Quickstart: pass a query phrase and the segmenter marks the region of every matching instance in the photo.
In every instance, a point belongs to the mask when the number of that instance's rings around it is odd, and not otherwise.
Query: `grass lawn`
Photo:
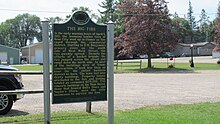
[[[200,104],[178,105],[168,105],[152,106],[138,109],[134,110],[118,111],[115,112],[115,124],[220,124],[220,103],[198,103]],[[57,113],[52,113],[52,115],[51,120],[53,124],[107,124],[107,114],[105,113],[95,113],[89,114],[85,112],[55,112]],[[0,119],[0,123],[24,123],[39,124],[43,124],[43,114],[29,114],[29,115],[6,117],[2,116]]]
[[[160,62],[153,62],[152,64],[154,68],[150,69],[145,68],[147,67],[147,63],[145,62],[143,63],[142,64],[142,69],[140,69],[140,64],[138,63],[123,63],[123,64],[118,66],[118,70],[117,71],[115,66],[115,72],[142,72],[163,71],[185,71],[202,70],[220,70],[220,65],[219,65],[212,63],[195,63],[195,67],[193,68],[190,67],[189,63],[175,63],[175,64],[174,68],[168,68],[168,67],[167,63],[163,62],[159,63]]]
[[[43,65],[38,65],[32,64],[34,65],[24,65],[12,66],[20,70],[21,71],[43,71]]]
[[[146,62],[142,63],[142,69],[140,69],[140,64],[138,63],[123,63],[121,66],[119,63],[118,68],[118,70],[116,70],[116,65],[113,71],[121,73],[131,72],[135,73],[140,72],[157,71],[185,71],[202,70],[220,70],[220,65],[219,65],[212,63],[195,63],[195,67],[193,68],[190,67],[189,63],[175,63],[175,67],[173,68],[168,68],[168,67],[167,63],[161,62],[162,63],[156,62],[152,63],[152,64],[154,68],[150,69],[147,69],[147,63]],[[41,65],[23,65],[25,66],[20,65],[18,66],[12,66],[16,68],[17,68],[22,71],[43,71],[43,66]]]

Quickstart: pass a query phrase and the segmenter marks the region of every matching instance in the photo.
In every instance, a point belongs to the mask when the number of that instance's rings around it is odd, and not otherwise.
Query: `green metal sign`
[[[107,100],[107,33],[107,26],[98,25],[91,21],[87,13],[80,11],[74,13],[70,20],[63,24],[53,24],[53,67],[52,82],[53,86],[52,101],[53,104],[60,103],[84,102],[89,101],[102,101]]]

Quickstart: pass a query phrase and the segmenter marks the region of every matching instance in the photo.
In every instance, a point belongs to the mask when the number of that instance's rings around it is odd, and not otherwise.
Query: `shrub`
[[[174,68],[174,66],[175,65],[172,64],[168,65],[168,68]]]
[[[189,61],[189,64],[193,63],[192,62],[191,58]]]

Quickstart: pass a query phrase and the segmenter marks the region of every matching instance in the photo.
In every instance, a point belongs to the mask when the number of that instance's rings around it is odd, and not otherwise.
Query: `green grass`
[[[177,70],[220,70],[220,65],[219,65],[212,63],[197,63],[193,64],[196,66],[193,68],[191,68],[189,63],[175,63],[175,64],[174,68],[172,68],[170,69]],[[169,70],[167,63],[153,63],[154,67],[157,69],[166,69],[164,70],[168,69]]]
[[[43,71],[43,66],[41,65],[21,65],[17,66],[12,66],[20,70],[21,71]]]
[[[173,68],[168,68],[168,67],[167,63],[163,62],[165,63],[161,62],[162,63],[156,62],[152,63],[152,64],[154,68],[150,69],[147,69],[147,63],[145,62],[143,63],[142,64],[142,69],[140,69],[140,64],[138,63],[124,63],[121,65],[120,63],[118,66],[118,70],[116,70],[116,65],[114,68],[114,72],[121,73],[126,73],[131,72],[133,73],[155,71],[185,71],[202,70],[220,70],[220,65],[219,65],[212,63],[195,63],[195,67],[193,68],[190,67],[189,63],[175,63],[175,67]],[[22,66],[23,65],[19,66],[12,66],[16,68],[17,68],[22,71],[43,71],[43,66],[41,65],[26,65]]]
[[[118,66],[118,70],[117,71],[115,66],[115,72],[120,72],[118,73],[125,72],[142,72],[163,71],[186,71],[203,70],[220,70],[220,65],[219,65],[212,63],[195,63],[195,67],[193,68],[191,68],[189,63],[175,63],[174,68],[168,68],[168,67],[167,63],[163,62],[159,63],[159,62],[152,62],[153,68],[149,69],[145,67],[147,67],[147,63],[142,63],[142,69],[140,69],[140,64],[138,63],[123,63],[123,64]]]
[[[170,105],[152,106],[138,109],[134,110],[118,111],[115,112],[115,124],[220,124],[220,103],[198,103],[200,104],[178,105]],[[57,113],[52,113],[52,115],[51,120],[53,124],[107,124],[107,114],[105,113],[95,113],[89,114],[85,112],[55,112]],[[43,124],[43,114],[29,114],[29,115],[6,117],[2,116],[0,119],[0,123],[24,123],[39,124]]]

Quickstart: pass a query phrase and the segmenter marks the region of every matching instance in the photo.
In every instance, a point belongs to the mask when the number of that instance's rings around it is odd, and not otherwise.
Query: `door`
[[[8,63],[13,64],[14,64],[14,60],[13,57],[10,57],[10,62]]]
[[[41,49],[36,49],[35,52],[35,63],[43,63],[43,50]]]
[[[7,52],[0,52],[0,57],[1,63],[7,63]]]

